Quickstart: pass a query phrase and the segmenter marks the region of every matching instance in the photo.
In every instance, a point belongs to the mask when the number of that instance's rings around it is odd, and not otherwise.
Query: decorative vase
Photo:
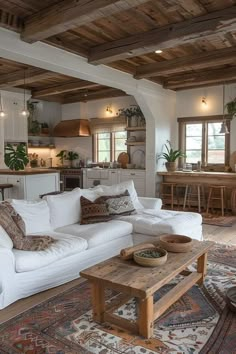
[[[176,170],[177,164],[176,166],[176,161],[172,162],[166,162],[165,165],[168,172],[172,172]]]
[[[130,127],[136,127],[138,122],[137,120],[137,116],[132,116],[130,120]]]

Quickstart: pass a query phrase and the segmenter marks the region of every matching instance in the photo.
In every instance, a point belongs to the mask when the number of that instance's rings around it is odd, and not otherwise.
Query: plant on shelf
[[[43,122],[42,124],[41,122],[41,133],[47,135],[49,135],[49,126],[47,122]]]
[[[144,126],[145,124],[145,118],[139,106],[135,105],[131,105],[130,108],[122,108],[118,110],[119,114],[118,112],[119,116],[120,116],[124,115],[127,118],[128,126],[132,127],[139,126]]]
[[[228,104],[227,102],[225,106],[228,113],[229,114],[233,117],[232,118],[236,117],[236,97],[231,101],[228,102]]]
[[[28,164],[29,160],[27,155],[26,146],[25,144],[20,143],[16,145],[16,146],[12,144],[7,144],[5,147],[4,159],[6,166],[15,171],[24,170],[25,166]]]
[[[27,101],[27,109],[29,113],[28,120],[28,133],[32,135],[39,135],[41,131],[41,126],[37,119],[35,118],[37,109],[37,101]]]
[[[170,141],[168,139],[165,145],[164,143],[164,147],[166,148],[166,152],[163,152],[157,156],[157,159],[165,159],[166,161],[165,165],[168,172],[169,171],[175,171],[176,169],[176,160],[181,157],[186,157],[186,155],[180,150],[179,149],[175,150],[173,149]]]

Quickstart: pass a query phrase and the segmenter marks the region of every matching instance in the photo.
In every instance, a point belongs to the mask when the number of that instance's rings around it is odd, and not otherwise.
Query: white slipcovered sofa
[[[79,277],[79,272],[83,269],[118,254],[121,249],[143,242],[157,240],[158,236],[164,233],[184,234],[200,240],[202,235],[202,222],[201,215],[196,213],[169,211],[161,210],[161,200],[156,198],[139,198],[134,188],[133,180],[113,186],[101,186],[91,189],[78,189],[63,194],[46,196],[44,200],[33,202],[12,199],[11,203],[24,220],[26,228],[26,234],[45,235],[53,236],[57,241],[43,251],[25,251],[14,249],[11,239],[0,226],[0,310],[17,300],[70,281]],[[111,221],[85,225],[79,223],[81,210],[80,201],[81,194],[91,201],[102,195],[118,194],[128,189],[137,214],[120,217]]]

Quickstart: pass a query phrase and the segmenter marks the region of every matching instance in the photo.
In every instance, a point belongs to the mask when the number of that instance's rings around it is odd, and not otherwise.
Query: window
[[[217,118],[212,116],[210,117],[184,118],[178,118],[179,126],[179,136],[180,148],[186,155],[185,162],[195,164],[199,161],[201,161],[203,165],[211,165],[216,164],[220,165],[229,164],[229,142],[230,134],[223,134],[219,133],[221,129],[222,120],[222,116],[217,116]],[[230,120],[226,119],[228,130],[230,127]]]
[[[127,132],[125,131],[116,131],[118,132],[106,133],[100,133],[94,134],[94,160],[97,162],[109,162],[117,160],[120,153],[123,152],[127,152],[127,147],[125,144],[127,137]]]

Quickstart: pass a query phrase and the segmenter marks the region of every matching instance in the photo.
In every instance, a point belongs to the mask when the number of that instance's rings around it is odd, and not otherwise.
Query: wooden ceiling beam
[[[236,67],[231,68],[211,70],[207,70],[185,74],[173,76],[164,80],[163,87],[167,89],[174,89],[172,90],[181,89],[185,89],[202,86],[218,84],[222,83],[236,79]]]
[[[63,0],[34,14],[29,16],[25,19],[24,26],[21,37],[24,41],[32,43],[41,40],[48,38],[52,36],[86,24],[88,24],[94,21],[117,13],[139,5],[148,1],[149,0],[74,0]]]
[[[42,69],[34,68],[28,68],[24,70],[19,70],[12,72],[8,74],[4,74],[0,76],[0,88],[5,88],[19,86],[24,85],[24,71],[25,73],[25,77],[26,77],[25,81],[27,85],[34,82],[54,77],[58,74],[55,73],[50,71],[46,71]]]
[[[115,89],[113,88],[105,88],[98,91],[84,93],[82,94],[74,95],[64,96],[64,100],[63,103],[86,102],[87,101],[101,99],[115,97],[125,96],[127,95],[124,91]]]
[[[182,57],[170,60],[166,60],[161,62],[148,64],[137,67],[136,72],[137,73],[133,76],[137,79],[154,77],[157,76],[168,75],[184,71],[188,71],[193,70],[206,68],[210,66],[212,67],[222,65],[228,64],[235,63],[236,57],[236,47],[229,47],[208,52],[192,55],[186,57]]]
[[[46,96],[57,95],[63,93],[75,91],[79,90],[84,89],[99,87],[101,85],[87,81],[83,81],[77,80],[78,81],[69,82],[59,85],[51,87],[46,89],[38,90],[33,91],[32,97],[34,98],[38,98]]]
[[[188,43],[192,43],[205,36],[205,37],[221,35],[233,30],[236,30],[236,5],[235,5],[228,8],[210,13],[180,22],[163,26],[155,29],[133,35],[117,40],[109,42],[93,47],[90,51],[89,62],[95,64],[106,64],[114,61],[145,54],[160,49],[169,48]]]

